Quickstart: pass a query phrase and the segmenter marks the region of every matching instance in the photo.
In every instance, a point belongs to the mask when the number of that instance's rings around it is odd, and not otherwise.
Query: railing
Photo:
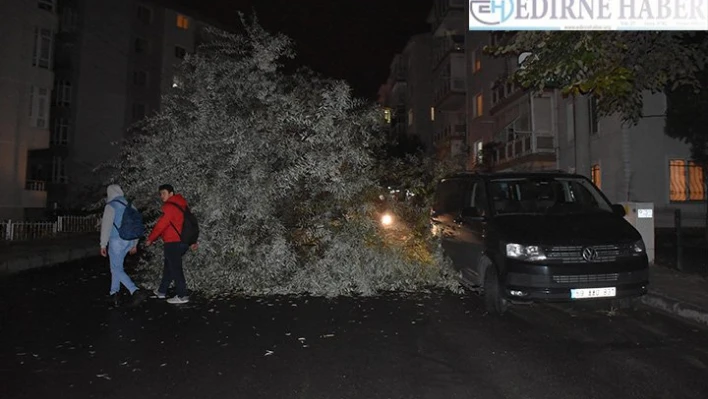
[[[22,241],[52,237],[64,233],[81,233],[96,232],[100,230],[101,219],[95,216],[59,216],[55,222],[15,222],[11,220],[5,221],[0,221],[0,241]]]
[[[496,150],[496,162],[502,162],[512,160],[531,154],[544,153],[555,153],[555,137],[551,133],[521,132],[514,132],[521,137],[502,144],[500,148]]]
[[[464,53],[465,49],[465,35],[454,35],[452,36],[446,36],[436,39],[433,49],[433,65],[436,66],[451,52]]]
[[[436,0],[434,4],[434,14],[435,20],[432,27],[433,28],[433,32],[437,31],[440,26],[450,11],[457,11],[460,15],[464,16],[464,12],[467,5],[467,0]],[[464,26],[463,28],[465,29],[468,27]]]
[[[46,191],[45,186],[45,181],[27,180],[25,185],[25,189],[31,191]]]
[[[464,93],[466,88],[466,81],[464,77],[459,78],[457,77],[441,77],[438,82],[435,88],[435,101],[438,101],[444,97],[448,94],[452,92],[457,93]]]
[[[443,138],[456,137],[465,137],[467,132],[466,125],[464,124],[455,124],[451,125],[447,125],[443,127],[442,136]]]

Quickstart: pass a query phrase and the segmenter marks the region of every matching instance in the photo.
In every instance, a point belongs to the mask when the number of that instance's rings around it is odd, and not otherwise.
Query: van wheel
[[[503,296],[502,289],[499,282],[498,270],[494,266],[490,266],[485,273],[483,289],[484,287],[484,298],[486,310],[490,313],[501,315],[505,313],[508,308],[508,301]]]

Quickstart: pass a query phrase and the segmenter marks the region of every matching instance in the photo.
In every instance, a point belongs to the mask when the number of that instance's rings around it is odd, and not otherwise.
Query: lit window
[[[600,189],[601,189],[601,170],[599,165],[597,164],[596,164],[592,166],[591,171],[591,179],[594,184]]]
[[[189,21],[188,17],[184,16],[185,15],[178,14],[176,24],[178,28],[186,30],[189,29]]]
[[[480,140],[475,143],[474,148],[474,159],[477,164],[479,164],[483,163],[483,141]]]
[[[430,109],[430,117],[431,121],[435,121],[435,109],[436,108],[432,107]]]
[[[694,162],[682,160],[670,160],[669,164],[670,172],[670,200],[675,202],[696,201],[706,200],[703,169]]]
[[[475,102],[474,115],[475,117],[479,117],[483,115],[484,108],[483,105],[483,95],[479,94],[475,96]]]
[[[384,119],[386,122],[386,123],[390,124],[391,122],[392,117],[391,116],[391,110],[389,109],[384,109]]]
[[[473,52],[472,56],[473,72],[477,72],[482,69],[481,68],[482,54],[482,50],[478,48],[478,49]]]

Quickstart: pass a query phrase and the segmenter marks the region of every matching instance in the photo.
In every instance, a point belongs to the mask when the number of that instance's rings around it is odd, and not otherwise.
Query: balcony
[[[467,21],[467,2],[464,0],[435,0],[431,24],[432,30],[434,36],[442,36],[450,32],[462,33],[468,30]]]
[[[465,50],[465,35],[454,35],[452,36],[444,36],[435,39],[434,45],[432,50],[433,54],[432,57],[434,69],[438,66],[447,55],[451,53],[459,53],[464,54]]]
[[[444,111],[452,111],[463,110],[465,106],[466,96],[465,98],[466,88],[466,79],[463,77],[448,76],[448,77],[443,76],[436,82],[434,90],[434,102],[436,109]]]
[[[46,185],[45,181],[31,180],[27,180],[25,184],[25,190],[32,191],[46,191]]]
[[[443,128],[442,132],[442,140],[449,139],[456,139],[465,138],[467,133],[467,128],[466,124],[445,125]]]
[[[531,169],[547,169],[551,164],[555,164],[556,157],[555,150],[555,138],[553,134],[536,132],[526,132],[516,131],[517,139],[501,143],[494,153],[493,161],[496,169],[499,170],[516,168]]]
[[[26,134],[26,145],[27,150],[39,150],[46,149],[50,148],[50,133],[49,129],[37,128],[30,128]]]
[[[40,181],[28,180],[25,185],[25,189],[22,193],[22,204],[21,204],[23,208],[45,208],[47,199],[47,194],[44,181]]]

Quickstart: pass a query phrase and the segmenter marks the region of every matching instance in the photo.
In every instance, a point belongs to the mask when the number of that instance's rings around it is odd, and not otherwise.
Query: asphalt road
[[[111,309],[105,302],[108,280],[107,265],[96,259],[27,273],[0,280],[0,398],[366,398],[524,398],[605,398],[708,398],[708,333],[669,318],[641,310],[609,315],[605,312],[540,306],[515,309],[501,319],[486,315],[477,296],[458,296],[446,293],[394,295],[371,298],[326,299],[281,297],[222,300],[218,302],[195,301],[178,307],[153,298],[137,308]]]

